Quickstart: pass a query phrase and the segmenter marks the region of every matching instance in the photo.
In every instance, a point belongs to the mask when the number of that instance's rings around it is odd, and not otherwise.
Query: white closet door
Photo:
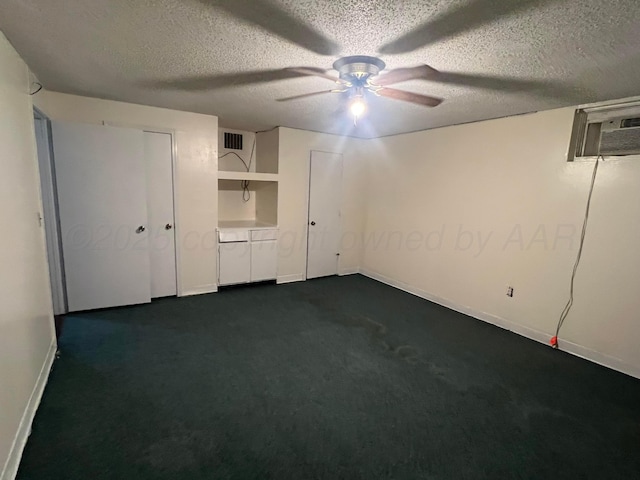
[[[309,205],[307,275],[308,279],[337,274],[341,233],[341,222],[340,213],[342,182],[342,154],[312,151],[311,156]]]
[[[176,259],[174,225],[172,150],[171,135],[163,133],[144,132],[144,143],[147,172],[147,198],[151,284],[151,298],[173,296],[177,295],[176,274]]]
[[[150,286],[146,196],[146,176],[143,131],[103,126],[52,122],[55,166],[63,253],[69,312],[150,302]]]

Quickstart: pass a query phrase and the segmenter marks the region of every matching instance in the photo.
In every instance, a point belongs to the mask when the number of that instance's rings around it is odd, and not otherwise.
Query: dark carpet
[[[285,285],[262,285],[228,289],[217,294],[155,301],[148,305],[69,315],[60,341],[61,357],[56,361],[17,476],[20,480],[197,479],[617,479],[640,478],[640,381],[555,350],[360,276],[352,276]]]

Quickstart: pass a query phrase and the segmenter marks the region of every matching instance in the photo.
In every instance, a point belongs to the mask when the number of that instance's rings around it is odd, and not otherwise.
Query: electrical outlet
[[[513,287],[509,286],[507,289],[507,296],[512,297],[513,297],[514,293],[514,291]]]

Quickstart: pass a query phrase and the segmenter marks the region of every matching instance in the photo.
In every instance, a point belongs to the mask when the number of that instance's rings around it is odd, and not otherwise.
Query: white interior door
[[[48,121],[38,113],[34,113],[34,122],[40,179],[43,207],[43,218],[47,248],[47,255],[52,294],[54,316],[67,313],[62,262],[62,254],[60,241],[55,183],[52,160]]]
[[[150,280],[147,219],[146,175],[143,132],[138,130],[92,125],[52,122],[55,170],[58,193],[59,214],[68,305],[69,312],[150,302]]]
[[[164,133],[144,132],[144,148],[147,172],[147,199],[151,288],[151,298],[173,296],[177,295],[176,274],[176,259],[174,225],[174,207],[172,153],[172,142],[171,135]]]
[[[311,158],[309,200],[307,275],[308,279],[332,275],[336,275],[338,271],[338,266],[341,230],[341,222],[340,213],[342,182],[342,154],[312,151]]]

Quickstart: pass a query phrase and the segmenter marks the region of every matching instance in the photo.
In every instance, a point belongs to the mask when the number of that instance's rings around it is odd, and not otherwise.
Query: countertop
[[[219,230],[229,230],[248,229],[252,230],[263,229],[272,229],[277,228],[277,225],[270,224],[253,220],[240,220],[238,221],[220,221],[217,228]]]

